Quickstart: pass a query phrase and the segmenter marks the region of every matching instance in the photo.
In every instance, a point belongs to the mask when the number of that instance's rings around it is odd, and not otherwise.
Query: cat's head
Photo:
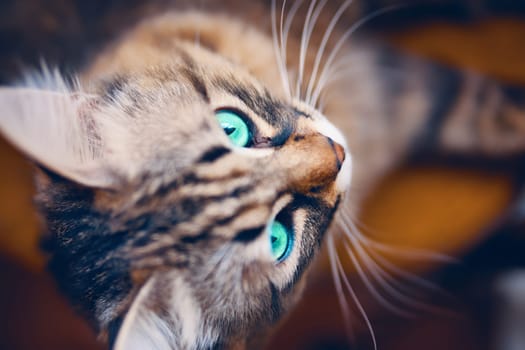
[[[0,89],[1,132],[41,167],[37,183],[37,200],[48,230],[47,248],[51,254],[50,267],[62,288],[72,301],[118,349],[137,349],[208,348],[240,342],[259,335],[276,322],[296,302],[304,273],[317,251],[349,181],[350,161],[343,136],[319,112],[299,101],[289,100],[265,87],[247,71],[216,53],[183,40],[174,40],[162,55],[152,52],[155,64],[134,64],[133,69],[113,68],[71,88],[49,72],[40,80],[34,78],[28,87]]]

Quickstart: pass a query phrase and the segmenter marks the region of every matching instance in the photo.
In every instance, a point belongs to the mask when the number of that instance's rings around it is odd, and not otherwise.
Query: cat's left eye
[[[272,255],[277,263],[281,262],[287,258],[290,254],[292,250],[293,246],[293,232],[278,220],[275,220],[269,227],[269,235]]]
[[[251,137],[250,129],[248,125],[245,120],[241,117],[239,113],[231,110],[218,110],[215,114],[218,121],[220,125],[230,140],[235,146],[242,147],[248,147]]]

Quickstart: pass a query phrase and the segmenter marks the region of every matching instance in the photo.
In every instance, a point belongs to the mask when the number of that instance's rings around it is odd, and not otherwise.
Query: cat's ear
[[[0,132],[12,143],[37,163],[51,171],[80,184],[93,187],[108,188],[115,184],[115,175],[104,160],[101,140],[97,132],[97,123],[93,117],[93,112],[97,102],[95,96],[77,92],[61,92],[31,88],[14,88],[6,87],[0,89]]]
[[[115,339],[114,338],[112,350],[132,350],[155,349],[172,349],[174,342],[173,336],[174,331],[167,322],[155,314],[155,312],[148,307],[149,302],[152,297],[155,281],[155,277],[151,277],[141,288],[127,313]]]

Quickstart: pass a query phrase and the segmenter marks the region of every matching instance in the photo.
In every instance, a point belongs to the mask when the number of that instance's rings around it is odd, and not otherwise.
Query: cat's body
[[[281,10],[263,2],[239,3],[220,3],[221,14],[203,11],[175,11],[143,21],[94,57],[79,75],[80,83],[74,88],[60,86],[61,80],[50,76],[26,89],[4,89],[0,94],[4,115],[0,125],[5,136],[46,169],[38,174],[37,202],[46,222],[50,267],[65,293],[114,349],[174,349],[253,348],[296,302],[304,284],[304,274],[319,248],[340,201],[349,201],[353,209],[379,177],[408,156],[435,153],[487,159],[522,155],[525,148],[523,96],[477,76],[455,72],[397,54],[376,44],[352,39],[343,9],[337,22],[338,6],[303,5],[290,25],[286,46],[282,47]],[[222,110],[238,111],[252,128],[248,148],[232,147],[213,116]],[[292,251],[276,264],[270,253],[267,232],[274,220],[285,223],[294,233]],[[41,111],[43,115],[55,113],[57,119],[47,125],[44,117],[35,122],[29,119]],[[319,24],[303,25],[313,14]],[[327,63],[332,52],[340,47],[337,58]],[[352,188],[346,197],[351,172]],[[310,29],[310,40],[301,42]],[[72,114],[78,122],[66,121]],[[284,14],[295,10],[290,4]],[[240,12],[245,20],[235,19]]]

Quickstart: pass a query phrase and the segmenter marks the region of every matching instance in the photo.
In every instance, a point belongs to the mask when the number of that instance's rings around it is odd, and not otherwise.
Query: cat
[[[431,154],[451,154],[467,158],[497,159],[523,154],[525,140],[523,126],[524,106],[521,91],[472,74],[459,72],[398,54],[389,48],[353,35],[361,22],[348,26],[345,18],[350,0],[334,7],[322,1],[269,4],[264,1],[239,4],[235,1],[211,3],[210,10],[173,9],[168,13],[147,18],[89,60],[77,76],[69,79],[50,69],[28,76],[21,85],[0,89],[1,133],[37,164],[37,205],[45,223],[49,267],[64,293],[112,349],[174,349],[253,348],[263,344],[272,327],[296,304],[304,287],[306,273],[324,241],[333,253],[336,242],[327,231],[337,212],[347,218],[382,175],[404,159]]]

